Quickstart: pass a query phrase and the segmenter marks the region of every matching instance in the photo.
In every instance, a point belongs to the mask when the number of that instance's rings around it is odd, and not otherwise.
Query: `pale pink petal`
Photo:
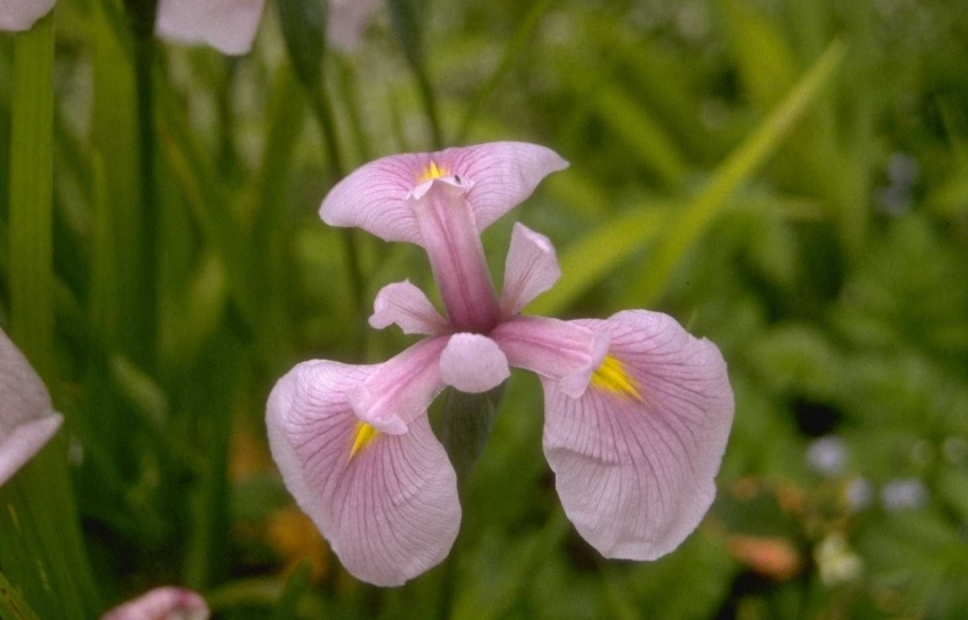
[[[581,535],[606,557],[643,560],[657,558],[673,550],[697,527],[714,498],[716,490],[714,482],[728,438],[734,406],[724,360],[714,343],[694,338],[669,316],[645,311],[630,311],[617,314],[607,321],[580,321],[593,329],[606,326],[612,334],[607,363],[612,364],[611,376],[596,374],[584,395],[576,400],[564,394],[553,380],[543,379],[546,398],[546,418],[543,438],[545,455],[556,476],[556,487],[567,515]]]
[[[581,396],[585,391],[593,371],[601,364],[609,343],[608,329],[599,328],[594,329],[575,321],[563,321],[549,318],[528,316],[514,316],[501,323],[490,333],[490,337],[501,347],[511,365],[533,371],[542,376],[556,381],[558,389],[572,397]]]
[[[510,376],[508,361],[498,344],[486,336],[468,333],[459,333],[451,336],[440,357],[441,376],[444,382],[461,391],[469,393],[481,393],[495,388]]]
[[[374,312],[369,319],[369,324],[376,329],[382,329],[395,323],[407,334],[437,335],[443,333],[447,327],[447,323],[422,291],[407,280],[402,282],[392,283],[383,287],[378,294],[374,303]]]
[[[358,417],[386,434],[401,434],[407,432],[408,425],[416,418],[424,414],[428,406],[444,386],[440,374],[439,357],[448,340],[447,335],[420,341],[396,356],[374,368],[367,378],[349,392],[349,402]]]
[[[527,143],[503,141],[443,150],[437,157],[437,164],[444,167],[452,174],[471,181],[468,200],[474,212],[478,227],[482,231],[503,215],[529,197],[542,179],[549,174],[566,168],[569,164],[552,150],[542,146]]]
[[[30,29],[36,21],[48,13],[55,4],[55,0],[0,0],[0,31],[24,31]]]
[[[51,439],[63,422],[63,417],[54,411],[48,391],[39,377],[19,350],[0,328],[0,486],[7,481]]]
[[[502,309],[506,315],[516,314],[527,304],[542,293],[550,289],[560,276],[561,272],[557,262],[555,250],[549,239],[545,236],[532,230],[520,223],[515,223],[506,260],[505,275],[501,303]]]
[[[329,0],[329,12],[327,20],[327,40],[330,46],[344,52],[351,52],[356,50],[359,46],[363,32],[372,14],[380,4],[378,0]]]
[[[156,21],[156,34],[160,37],[185,44],[207,44],[227,54],[240,55],[248,53],[251,49],[257,30],[265,0],[159,0]]]
[[[406,202],[415,214],[422,240],[451,325],[460,330],[487,332],[501,319],[497,297],[486,262],[479,232],[472,213],[461,188],[435,179],[419,198],[411,197]]]
[[[404,241],[422,244],[422,238],[414,215],[404,202],[409,197],[419,198],[428,180],[439,179],[464,188],[479,231],[483,230],[502,215],[528,197],[547,174],[567,167],[567,163],[547,147],[517,142],[494,142],[466,147],[455,147],[434,153],[401,154],[382,158],[360,167],[337,184],[325,198],[320,208],[320,216],[328,225],[348,227],[360,227],[387,241]]]
[[[286,484],[302,509],[311,517],[347,569],[358,578],[380,586],[399,585],[438,564],[446,556],[455,540],[461,519],[455,473],[444,450],[431,431],[426,415],[413,420],[405,434],[393,435],[377,432],[360,448],[357,437],[361,422],[349,404],[349,393],[377,367],[351,366],[325,361],[301,363],[276,383],[267,404],[267,426],[271,451]]]
[[[173,587],[160,587],[149,591],[141,596],[117,607],[104,614],[100,620],[207,620],[210,614],[206,602],[199,594],[183,588]]]

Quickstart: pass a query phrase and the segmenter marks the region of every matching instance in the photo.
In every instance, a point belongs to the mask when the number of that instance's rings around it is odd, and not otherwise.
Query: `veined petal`
[[[0,0],[0,31],[24,31],[30,29],[37,20],[47,14],[55,4],[55,0]]]
[[[407,280],[389,284],[381,289],[374,302],[374,312],[369,319],[369,324],[376,329],[382,329],[395,323],[407,334],[435,335],[445,332],[447,323],[422,291]]]
[[[54,411],[48,391],[39,377],[19,350],[0,328],[0,486],[9,479],[52,438],[63,422],[63,417]]]
[[[327,19],[327,41],[330,46],[344,52],[352,52],[358,48],[364,30],[371,15],[379,5],[378,0],[329,0],[329,13]]]
[[[362,228],[387,241],[404,241],[421,244],[422,238],[413,212],[404,202],[410,197],[419,198],[428,181],[439,179],[464,188],[479,231],[483,230],[502,215],[528,197],[546,174],[566,168],[568,164],[553,151],[541,146],[517,142],[494,142],[466,147],[456,147],[433,153],[418,153],[389,156],[365,164],[340,181],[329,193],[320,207],[320,216],[328,225]]]
[[[152,589],[146,593],[111,610],[102,616],[100,620],[208,620],[210,613],[203,597],[196,593],[187,589],[169,586]]]
[[[527,304],[542,293],[550,289],[561,275],[554,248],[548,238],[519,223],[515,223],[506,262],[504,283],[501,301],[502,311],[507,315],[516,314]]]
[[[378,368],[371,366],[349,366],[325,360],[299,364],[276,384],[267,404],[267,426],[271,451],[286,484],[302,509],[311,517],[347,569],[358,578],[380,586],[399,585],[438,564],[448,554],[459,529],[460,515],[455,473],[444,450],[431,431],[425,415],[412,420],[405,434],[393,435],[365,430],[349,403],[349,392]],[[362,433],[369,434],[361,448],[359,439]]]
[[[409,424],[416,418],[426,413],[427,408],[444,385],[441,378],[439,360],[441,352],[447,344],[448,337],[442,336],[420,341],[386,362],[374,367],[368,377],[351,390],[348,397],[350,405],[360,419],[385,433],[396,435],[406,433]]]
[[[255,37],[265,0],[159,0],[156,21],[156,33],[159,37],[187,44],[205,43],[227,54],[241,55],[249,52]]]
[[[724,360],[713,343],[691,337],[671,316],[645,311],[630,311],[617,314],[606,321],[579,321],[593,329],[605,325],[612,335],[607,357],[595,373],[585,394],[577,399],[567,396],[554,381],[544,380],[546,416],[543,439],[545,455],[556,476],[556,487],[567,515],[581,535],[606,557],[643,560],[654,559],[674,550],[698,525],[715,497],[715,479],[728,438],[734,406]]]
[[[483,332],[491,329],[500,320],[500,312],[495,291],[486,262],[480,235],[470,208],[460,187],[434,179],[420,197],[411,197],[406,201],[416,217],[422,240],[451,325],[457,329]]]
[[[468,147],[448,149],[440,153],[437,162],[453,174],[470,180],[472,184],[468,194],[468,200],[473,210],[478,227],[482,231],[507,212],[530,196],[543,178],[553,172],[565,169],[569,164],[552,150],[542,146],[527,143],[503,141],[487,143]]]
[[[609,343],[608,330],[600,326],[592,328],[577,321],[563,321],[551,318],[528,316],[513,316],[500,324],[490,333],[490,337],[501,347],[511,365],[529,370],[557,383],[557,389],[572,397],[581,396],[585,391],[594,370],[601,364]]]
[[[441,376],[444,382],[463,392],[480,394],[496,387],[510,376],[507,358],[496,342],[486,336],[468,333],[459,333],[451,336],[440,357]]]

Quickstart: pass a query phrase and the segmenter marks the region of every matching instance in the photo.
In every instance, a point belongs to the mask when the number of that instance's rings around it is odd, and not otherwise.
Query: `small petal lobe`
[[[459,333],[452,336],[440,357],[441,376],[444,382],[463,392],[472,393],[481,393],[495,388],[510,376],[510,372],[507,359],[498,344],[488,337],[477,334]]]
[[[63,422],[63,416],[54,411],[48,391],[25,357],[0,328],[0,485],[4,484],[52,438]]]
[[[447,323],[422,291],[407,280],[383,286],[374,302],[374,311],[369,320],[369,324],[376,329],[383,329],[395,323],[407,334],[435,335],[445,332]]]
[[[561,274],[553,245],[547,237],[519,223],[515,223],[511,242],[506,261],[505,274],[501,305],[506,315],[517,314],[526,305],[542,293],[550,289],[559,278]]]
[[[113,609],[103,615],[100,620],[208,620],[210,613],[208,607],[204,599],[198,593],[182,588],[168,586],[153,589],[140,596]]]

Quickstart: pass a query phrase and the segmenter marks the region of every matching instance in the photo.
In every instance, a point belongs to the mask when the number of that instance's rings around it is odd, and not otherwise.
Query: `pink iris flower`
[[[257,31],[265,0],[159,0],[156,27],[156,33],[163,38],[186,44],[207,44],[229,55],[245,55],[251,50]],[[355,50],[370,16],[379,4],[377,0],[330,0],[327,24],[327,37],[331,46],[345,52]],[[5,3],[13,0],[0,0],[0,7]],[[44,0],[51,4],[54,0]]]
[[[30,29],[36,21],[48,13],[55,4],[55,0],[0,0],[0,31],[24,31]]]
[[[144,594],[113,609],[103,615],[100,620],[207,620],[210,614],[206,602],[199,594],[183,588],[168,586],[153,589]]]
[[[433,153],[391,156],[366,164],[337,184],[322,203],[320,217],[331,226],[358,226],[386,240],[420,244],[427,252],[446,313],[442,315],[419,289],[408,281],[386,285],[377,295],[370,325],[380,329],[395,323],[405,332],[425,337],[384,364],[349,365],[323,359],[301,363],[278,381],[267,402],[267,424],[271,450],[288,488],[352,574],[375,585],[399,585],[439,563],[451,550],[461,519],[455,472],[427,420],[427,406],[446,385],[471,394],[489,391],[509,377],[509,366],[537,372],[545,392],[544,453],[556,477],[556,487],[565,511],[579,533],[606,557],[647,560],[669,553],[698,525],[715,496],[715,481],[733,417],[733,398],[722,355],[712,342],[692,337],[670,316],[643,310],[623,311],[606,320],[567,321],[519,314],[526,304],[553,285],[560,273],[551,241],[519,223],[514,226],[500,295],[491,281],[479,233],[529,195],[545,175],[568,165],[548,148],[523,143],[499,142]]]
[[[63,422],[63,416],[54,411],[50,396],[44,384],[24,356],[0,328],[0,485],[4,484],[52,438]]]

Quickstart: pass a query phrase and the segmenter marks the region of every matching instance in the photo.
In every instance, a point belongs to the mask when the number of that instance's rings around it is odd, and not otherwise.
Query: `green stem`
[[[154,36],[135,33],[135,77],[137,92],[137,117],[140,173],[141,181],[141,202],[143,211],[141,237],[142,260],[144,269],[142,281],[143,293],[141,304],[144,314],[138,319],[144,335],[143,349],[144,359],[140,361],[148,371],[155,369],[155,351],[157,344],[158,271],[157,266],[157,236],[160,224],[155,197],[155,145],[153,67],[155,44]]]
[[[53,375],[53,238],[52,221],[53,183],[53,109],[54,19],[51,13],[37,22],[33,29],[16,36],[14,62],[10,178],[10,291],[11,311],[10,334],[49,386]],[[2,569],[10,581],[23,592],[24,598],[42,617],[81,620],[92,616],[97,604],[93,578],[84,548],[66,458],[66,438],[60,434],[0,490],[0,544]]]

